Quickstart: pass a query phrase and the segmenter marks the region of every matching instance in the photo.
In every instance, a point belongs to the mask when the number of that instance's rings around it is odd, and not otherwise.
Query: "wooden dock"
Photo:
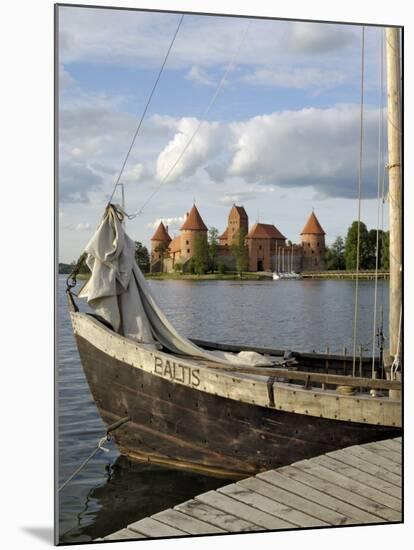
[[[402,522],[402,446],[401,437],[357,446],[353,446],[263,473],[197,496],[176,506],[140,520],[99,540],[119,540],[233,533],[272,530],[397,522]]]

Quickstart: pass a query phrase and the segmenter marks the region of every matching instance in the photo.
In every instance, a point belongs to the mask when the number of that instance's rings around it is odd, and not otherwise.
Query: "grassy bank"
[[[216,273],[212,273],[200,275],[185,273],[149,273],[145,274],[146,279],[159,280],[175,280],[198,281],[225,280],[240,280],[239,274],[234,272],[230,272],[224,274]],[[271,278],[271,274],[245,272],[242,277],[243,280],[268,280]]]

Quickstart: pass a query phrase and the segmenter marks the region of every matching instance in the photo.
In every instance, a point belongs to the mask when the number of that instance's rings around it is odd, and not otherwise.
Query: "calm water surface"
[[[201,339],[309,351],[324,351],[328,345],[332,352],[341,352],[344,346],[352,350],[355,282],[349,281],[302,281],[216,281],[212,282],[158,281],[150,282],[159,303],[169,318],[184,335]],[[136,520],[177,504],[198,494],[225,484],[230,481],[151,465],[132,463],[119,455],[115,446],[110,443],[108,453],[100,452],[59,495],[59,530],[61,542],[81,542],[104,536]],[[58,368],[59,478],[61,484],[90,453],[104,434],[105,429],[92,398],[81,366],[66,307],[65,276],[60,276],[58,307]],[[372,348],[374,281],[361,281],[359,299],[358,342],[369,354]],[[384,328],[388,326],[388,281],[380,281],[378,297],[384,308]]]

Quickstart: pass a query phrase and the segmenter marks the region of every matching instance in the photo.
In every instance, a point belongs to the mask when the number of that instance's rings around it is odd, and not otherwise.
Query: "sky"
[[[171,237],[178,234],[185,215],[195,202],[207,226],[224,230],[232,203],[244,205],[252,226],[255,222],[272,223],[292,242],[300,241],[300,233],[313,208],[325,232],[328,245],[345,232],[358,215],[358,181],[360,138],[361,54],[362,26],[195,15],[185,15],[120,180],[124,184],[127,213],[143,211],[126,225],[129,235],[149,247],[152,234],[161,219],[168,225]],[[59,261],[70,262],[79,257],[101,218],[161,66],[182,15],[178,14],[59,6]],[[382,29],[365,26],[362,185],[361,218],[370,229],[378,226],[378,176],[385,162],[379,153],[380,133],[386,142],[383,86],[381,55]],[[387,212],[384,206],[384,228],[387,228]],[[119,189],[113,200],[121,201]],[[198,127],[195,137],[187,144]]]

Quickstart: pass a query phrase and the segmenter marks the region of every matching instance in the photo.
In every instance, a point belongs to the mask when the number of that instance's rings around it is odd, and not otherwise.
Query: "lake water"
[[[328,345],[331,352],[341,352],[344,346],[352,350],[355,282],[326,280],[286,281],[210,281],[195,282],[185,281],[151,281],[150,284],[160,305],[174,325],[186,336],[207,340],[291,349],[302,351],[324,351]],[[115,446],[110,443],[108,453],[99,452],[75,479],[63,489],[59,496],[59,531],[61,543],[84,542],[109,534],[139,519],[175,505],[198,494],[225,484],[230,481],[146,464],[132,463],[119,455]],[[59,425],[58,473],[61,484],[92,451],[101,437],[105,434],[105,429],[92,398],[81,366],[66,307],[65,276],[59,276],[58,299],[58,392],[57,414]],[[358,345],[362,345],[366,354],[371,354],[373,325],[374,281],[359,281]],[[378,303],[383,304],[385,333],[388,325],[388,281],[380,281],[378,288]]]

